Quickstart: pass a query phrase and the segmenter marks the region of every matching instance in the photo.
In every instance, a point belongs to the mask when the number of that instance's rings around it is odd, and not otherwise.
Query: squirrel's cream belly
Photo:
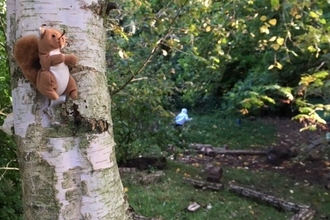
[[[56,91],[58,95],[62,95],[66,89],[69,81],[69,75],[70,75],[68,67],[63,61],[62,63],[50,67],[50,70],[53,74],[56,80],[57,80],[57,84],[58,86]],[[61,53],[59,49],[56,49],[50,52],[50,56],[57,54],[61,54]]]
[[[56,91],[58,95],[62,95],[66,89],[69,81],[69,70],[67,64],[66,66],[64,62],[57,65],[53,66],[50,67],[50,70],[53,74],[57,81],[57,83],[58,87],[57,87]]]

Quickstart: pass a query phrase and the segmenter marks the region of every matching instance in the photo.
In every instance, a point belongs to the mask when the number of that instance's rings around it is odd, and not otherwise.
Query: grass
[[[165,220],[188,220],[241,219],[247,220],[252,219],[265,219],[274,220],[289,219],[294,213],[282,212],[272,207],[239,196],[228,191],[227,187],[220,191],[205,191],[183,183],[182,178],[188,175],[194,178],[200,178],[201,174],[198,168],[173,161],[169,161],[168,167],[165,171],[165,176],[161,182],[148,185],[141,185],[137,180],[136,174],[125,175],[122,179],[125,187],[127,188],[128,200],[138,214],[149,217],[159,217]],[[262,146],[270,146],[276,139],[274,134],[275,128],[259,121],[243,121],[242,126],[237,125],[235,119],[208,115],[204,116],[194,116],[194,121],[184,128],[183,133],[183,139],[188,143],[207,143],[216,146],[220,146],[227,144],[234,149],[249,149],[259,148]],[[317,186],[308,186],[301,182],[298,183],[277,173],[264,171],[256,171],[224,167],[223,182],[226,186],[231,182],[261,191],[297,203],[310,205],[317,210],[318,217],[314,219],[321,219],[320,216],[330,216],[330,192]],[[195,212],[189,212],[185,210],[191,202],[196,202],[203,207]]]
[[[205,191],[201,189],[197,189],[189,185],[185,185],[182,181],[183,176],[188,174],[194,177],[198,176],[197,169],[180,163],[170,162],[164,180],[160,183],[144,186],[135,181],[134,175],[130,177],[124,177],[123,181],[128,190],[129,202],[134,208],[136,212],[144,216],[153,217],[160,217],[165,220],[196,220],[229,219],[279,219],[287,219],[292,213],[278,212],[276,209],[239,197],[225,189],[221,191]],[[196,202],[204,207],[196,212],[192,213],[185,210],[191,202]],[[212,207],[209,210],[207,207],[208,205]],[[179,168],[181,172],[176,172]]]
[[[188,174],[193,177],[198,176],[197,169],[180,163],[171,162],[166,172],[166,176],[161,183],[157,183],[146,186],[137,183],[134,175],[129,177],[127,176],[123,178],[124,185],[128,190],[128,198],[129,202],[134,208],[136,212],[144,216],[153,217],[160,217],[165,220],[172,220],[176,219],[181,220],[187,219],[191,220],[224,219],[274,219],[274,220],[287,219],[293,214],[291,213],[280,212],[274,208],[260,204],[248,199],[240,197],[228,191],[226,188],[221,191],[205,191],[201,189],[197,189],[192,186],[182,183],[182,177]],[[196,202],[204,207],[194,213],[189,212],[185,210],[191,202]],[[242,175],[242,172],[233,171],[229,171],[225,174],[227,180],[232,175],[237,175],[241,177],[240,181],[246,178],[250,175]],[[180,169],[179,174],[175,171]],[[211,207],[209,210],[207,206]]]
[[[275,129],[273,126],[266,124],[262,121],[258,121],[242,120],[241,125],[237,125],[236,118],[229,118],[222,115],[211,116],[209,115],[200,116],[194,117],[194,120],[189,123],[184,129],[184,138],[186,142],[193,143],[199,143],[210,144],[214,146],[222,146],[225,144],[234,149],[256,149],[266,145],[272,143],[277,139],[274,135]]]

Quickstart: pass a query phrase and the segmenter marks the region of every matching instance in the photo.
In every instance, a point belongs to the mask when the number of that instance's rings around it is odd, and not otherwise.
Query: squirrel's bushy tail
[[[33,35],[28,35],[18,39],[14,46],[14,57],[18,65],[21,69],[26,79],[28,79],[30,83],[34,86],[36,86],[36,80],[39,69],[40,70],[41,66],[39,61],[38,46],[38,37]]]

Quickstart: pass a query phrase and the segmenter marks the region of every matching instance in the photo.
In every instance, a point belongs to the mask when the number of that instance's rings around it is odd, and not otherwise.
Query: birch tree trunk
[[[48,108],[48,100],[34,90],[24,78],[14,61],[12,54],[9,54],[12,79],[12,90],[15,134],[18,142],[18,157],[23,190],[24,220],[33,220],[82,219],[86,220],[103,219],[125,220],[129,218],[127,211],[127,204],[119,174],[115,156],[112,127],[110,99],[105,72],[105,36],[102,19],[98,14],[98,2],[93,0],[36,0],[32,1],[24,0],[7,0],[7,40],[9,51],[12,51],[14,42],[20,37],[29,34],[38,35],[38,29],[42,25],[52,26],[60,30],[65,29],[67,38],[71,39],[68,51],[78,56],[79,64],[71,71],[77,82],[78,90],[78,99],[74,101],[69,99],[65,104]]]

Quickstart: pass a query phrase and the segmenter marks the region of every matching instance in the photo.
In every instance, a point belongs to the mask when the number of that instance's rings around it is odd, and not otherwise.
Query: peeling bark
[[[71,70],[77,83],[78,91],[78,100],[68,100],[64,105],[48,108],[48,100],[35,91],[23,77],[15,63],[12,54],[9,54],[12,83],[12,90],[15,134],[18,142],[18,157],[23,190],[24,220],[85,219],[124,220],[130,218],[126,211],[128,206],[119,174],[115,156],[112,126],[110,98],[105,73],[105,36],[102,19],[88,7],[98,1],[64,0],[53,1],[49,0],[26,1],[22,0],[7,0],[7,37],[8,51],[12,51],[14,42],[20,37],[29,34],[38,35],[38,28],[43,24],[65,30],[70,41],[70,48],[65,49],[79,57],[79,65]]]

